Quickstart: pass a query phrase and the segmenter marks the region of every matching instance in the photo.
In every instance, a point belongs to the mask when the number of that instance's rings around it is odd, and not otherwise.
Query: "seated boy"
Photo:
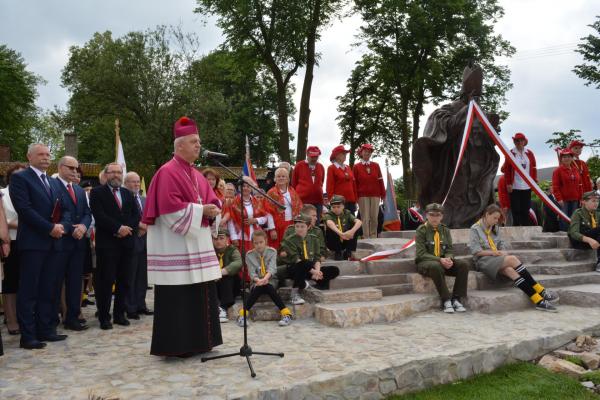
[[[267,234],[263,231],[255,231],[252,236],[253,250],[249,251],[246,256],[246,262],[252,284],[248,298],[246,300],[245,310],[241,308],[237,323],[240,327],[244,327],[244,320],[248,313],[259,297],[263,294],[267,294],[279,309],[281,315],[280,326],[287,326],[291,323],[292,317],[290,310],[286,307],[276,290],[277,280],[276,276],[277,266],[276,264],[277,254],[276,250],[267,246]]]
[[[239,288],[239,271],[241,270],[242,262],[240,253],[237,247],[229,243],[229,234],[227,229],[219,228],[217,237],[213,239],[213,245],[221,268],[222,278],[216,281],[217,291],[217,296],[220,304],[219,311],[219,318],[222,323],[227,322],[227,309],[235,303],[236,292],[236,288]]]
[[[446,313],[463,312],[467,311],[459,300],[467,295],[467,290],[469,266],[467,262],[454,259],[452,240],[450,230],[441,221],[443,217],[443,206],[433,203],[426,206],[426,222],[418,227],[416,231],[416,257],[417,271],[424,276],[430,277],[433,281],[442,302],[443,311]],[[446,275],[455,276],[456,278],[451,296],[447,287],[445,277]]]
[[[600,210],[598,210],[600,195],[594,191],[588,191],[583,196],[582,207],[576,210],[571,217],[571,222],[568,230],[568,234],[573,247],[581,249],[593,249],[597,251],[597,257],[596,272],[600,272]]]
[[[314,205],[310,204],[304,204],[300,212],[304,215],[309,216],[311,220],[308,230],[308,234],[312,234],[318,238],[321,255],[321,261],[325,261],[324,260],[327,254],[327,250],[325,242],[325,238],[322,230],[317,224],[317,209]],[[295,229],[294,225],[290,225],[284,232],[284,238],[295,234]]]
[[[330,203],[331,209],[323,217],[326,225],[325,236],[325,240],[327,248],[335,253],[335,260],[348,260],[351,256],[352,251],[355,251],[357,246],[357,235],[356,233],[363,223],[358,219],[349,211],[344,209],[345,198],[340,195],[333,195]]]
[[[287,275],[293,278],[292,299],[292,304],[302,304],[306,301],[299,295],[298,290],[311,287],[307,280],[311,279],[324,286],[328,285],[328,281],[333,278],[333,271],[329,269],[321,271],[320,253],[320,249],[317,237],[308,233],[308,227],[310,223],[310,218],[301,214],[294,218],[295,234],[284,238],[279,249],[279,263],[287,264]]]

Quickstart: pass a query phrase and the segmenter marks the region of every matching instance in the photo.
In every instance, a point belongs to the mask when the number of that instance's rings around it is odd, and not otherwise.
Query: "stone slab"
[[[83,309],[92,326],[88,331],[71,333],[66,341],[50,344],[41,351],[29,351],[18,348],[18,337],[4,335],[5,351],[0,379],[0,399],[84,399],[92,395],[125,399],[280,399],[284,400],[305,399],[382,398],[394,393],[400,394],[466,378],[518,360],[532,360],[566,344],[580,334],[600,334],[600,309],[565,306],[555,315],[530,310],[490,315],[475,312],[447,315],[437,311],[422,313],[399,322],[368,325],[342,330],[321,325],[311,320],[296,321],[289,327],[281,328],[272,322],[251,323],[248,331],[250,344],[255,351],[285,352],[285,358],[254,355],[252,361],[258,377],[252,379],[244,358],[232,357],[202,363],[199,356],[186,359],[167,359],[149,355],[152,317],[145,317],[128,327],[117,326],[111,331],[101,331],[93,318],[94,308]],[[214,349],[209,355],[220,355],[238,351],[242,340],[242,330],[233,324],[222,324],[224,344]]]
[[[407,283],[407,274],[378,274],[374,275],[362,274],[364,275],[346,276],[340,276],[330,282],[330,289],[339,289],[354,288],[390,284]]]
[[[538,226],[531,226],[527,227],[501,227],[501,234],[504,239],[508,241],[513,240],[528,240],[535,236],[539,237],[544,236],[542,233],[542,228]],[[469,237],[469,229],[451,229],[452,238],[454,243],[468,243]],[[381,232],[381,237],[386,239],[393,238],[399,238],[410,239],[415,236],[415,231],[407,231],[385,232]]]
[[[567,286],[558,288],[557,291],[560,295],[562,304],[574,305],[582,307],[600,307],[600,284],[583,284],[581,285]]]

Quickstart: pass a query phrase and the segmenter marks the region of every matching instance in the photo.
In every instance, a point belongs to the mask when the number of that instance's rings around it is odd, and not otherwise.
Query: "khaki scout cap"
[[[443,213],[444,211],[443,206],[440,204],[436,203],[432,203],[428,205],[427,205],[425,209],[426,213]]]

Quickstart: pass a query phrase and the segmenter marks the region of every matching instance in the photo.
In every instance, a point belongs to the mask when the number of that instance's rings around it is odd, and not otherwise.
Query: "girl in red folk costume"
[[[261,230],[260,225],[268,223],[268,214],[262,206],[262,202],[253,196],[250,186],[245,183],[242,187],[242,194],[237,196],[229,207],[230,219],[228,223],[228,228],[231,240],[233,244],[239,247],[241,252],[241,231],[243,226],[244,232],[244,251],[248,251],[253,248],[252,241],[252,235],[255,230]],[[243,222],[240,212],[240,204],[243,204],[244,215]],[[268,228],[273,230],[274,226]]]
[[[275,186],[270,189],[267,194],[279,203],[285,205],[285,209],[280,209],[267,201],[265,205],[266,209],[273,217],[275,229],[270,231],[269,240],[269,246],[278,249],[287,227],[294,224],[293,218],[300,214],[303,203],[299,195],[289,184],[289,173],[287,169],[283,168],[278,168],[275,172]]]
[[[345,201],[345,209],[349,210],[352,214],[355,214],[356,210],[357,195],[355,179],[352,170],[349,166],[344,164],[346,160],[346,156],[349,151],[345,149],[343,145],[339,145],[333,149],[330,158],[332,164],[328,167],[327,172],[326,192],[329,199],[332,199],[334,195],[339,195],[344,197]]]
[[[574,140],[569,144],[568,149],[570,149],[573,154],[574,158],[573,163],[576,168],[580,174],[581,180],[581,192],[585,193],[593,190],[592,183],[588,167],[586,162],[579,159],[582,152],[583,147],[586,144],[578,140]]]
[[[501,169],[504,174],[507,189],[510,199],[510,204],[513,226],[526,226],[530,225],[529,216],[529,211],[531,207],[531,189],[527,183],[515,170],[507,159]],[[515,146],[511,151],[516,160],[536,183],[537,181],[537,175],[536,160],[533,151],[524,148],[528,143],[526,136],[522,133],[516,133],[513,139]]]
[[[570,217],[579,206],[580,201],[582,197],[581,187],[581,177],[576,167],[573,162],[573,154],[571,150],[567,149],[560,150],[559,159],[560,163],[559,167],[554,170],[552,178],[552,191],[557,201],[566,215]],[[560,218],[559,224],[562,231],[567,231],[569,225]]]
[[[362,221],[363,235],[366,238],[377,238],[377,230],[379,207],[380,202],[385,198],[385,190],[383,177],[378,163],[369,160],[373,152],[373,147],[369,144],[364,144],[359,147],[358,154],[361,160],[353,166],[353,173],[356,181],[356,185],[361,221]]]
[[[205,168],[202,172],[218,199],[223,203],[224,199],[224,193],[218,188],[218,184],[220,180],[220,176],[214,169],[210,168]]]
[[[297,163],[293,170],[292,176],[291,185],[296,191],[304,204],[311,204],[317,208],[317,221],[321,221],[321,215],[323,207],[323,185],[325,177],[325,167],[317,161],[321,153],[320,149],[316,146],[308,146],[306,153],[306,160],[302,160]]]

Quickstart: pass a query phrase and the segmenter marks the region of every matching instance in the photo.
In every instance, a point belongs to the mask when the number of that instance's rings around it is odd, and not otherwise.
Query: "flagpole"
[[[118,162],[118,152],[120,140],[120,123],[119,118],[116,118],[115,121],[115,162]]]

